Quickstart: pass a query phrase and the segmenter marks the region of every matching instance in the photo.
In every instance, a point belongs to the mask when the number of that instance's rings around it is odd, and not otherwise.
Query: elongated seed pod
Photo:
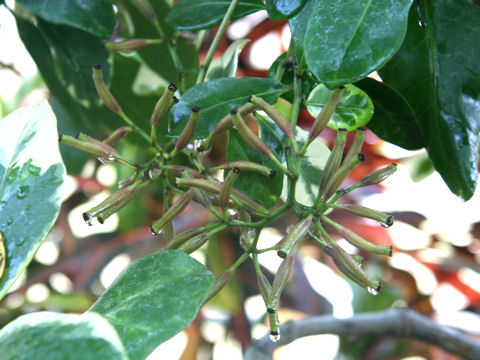
[[[94,156],[105,161],[113,161],[118,152],[110,146],[99,141],[89,141],[81,140],[71,136],[65,135],[60,135],[60,142],[64,144],[72,147]]]
[[[144,47],[153,44],[159,44],[163,41],[159,39],[129,39],[131,40],[110,41],[106,42],[105,45],[106,49],[110,51],[117,51],[130,52]]]
[[[137,195],[140,190],[136,184],[121,189],[115,192],[110,195],[104,200],[99,204],[82,214],[84,221],[91,226],[93,218],[97,218],[98,222],[102,224],[108,217],[122,208],[130,202]]]
[[[133,130],[129,127],[125,126],[118,128],[114,131],[106,138],[102,141],[105,144],[112,146],[116,145],[119,141],[125,137],[128,133],[132,131]]]
[[[266,306],[268,306],[268,299],[272,290],[272,286],[264,274],[260,272],[260,273],[257,274],[257,281],[260,293],[263,299]]]
[[[242,171],[246,171],[255,172],[268,177],[273,177],[276,175],[276,171],[266,166],[256,163],[248,161],[234,161],[212,168],[208,169],[209,173],[219,170],[224,169],[228,169],[230,170],[234,168],[238,168]]]
[[[361,152],[349,163],[342,164],[338,170],[334,173],[328,181],[323,192],[324,196],[324,199],[329,199],[337,190],[349,174],[359,165],[365,161],[365,157]]]
[[[285,258],[280,265],[274,278],[271,291],[269,295],[269,306],[274,307],[272,308],[277,308],[278,303],[281,293],[286,285],[288,278],[293,267],[296,251],[296,246]]]
[[[230,112],[232,119],[232,121],[235,127],[238,131],[243,140],[253,149],[265,155],[270,157],[271,151],[269,147],[251,130],[240,115],[237,110],[233,110]]]
[[[333,148],[327,161],[321,177],[320,186],[320,191],[324,190],[328,180],[331,178],[332,174],[336,172],[340,166],[342,160],[344,148],[346,143],[347,132],[346,129],[338,129],[337,134]]]
[[[361,127],[357,129],[352,145],[351,145],[349,150],[344,159],[342,164],[343,166],[343,163],[348,164],[359,154],[362,147],[365,136],[365,128]]]
[[[174,237],[170,242],[166,244],[165,249],[176,249],[183,244],[195,236],[196,236],[204,232],[205,231],[201,228],[193,228],[195,229],[190,229],[183,232]]]
[[[341,86],[333,91],[330,96],[325,105],[322,109],[320,113],[316,118],[313,124],[309,133],[308,142],[309,143],[316,139],[320,133],[324,130],[333,114],[340,101],[344,91],[345,87]]]
[[[228,174],[225,178],[222,188],[221,188],[219,197],[221,210],[222,209],[224,212],[227,208],[228,204],[230,198],[234,183],[238,177],[240,173],[240,169],[236,167],[234,167]]]
[[[233,272],[231,269],[227,269],[227,270],[218,275],[214,283],[208,292],[206,298],[204,302],[204,304],[208,302],[210,300],[216,295],[224,288],[231,278],[233,274]]]
[[[123,111],[119,104],[110,91],[105,83],[103,78],[103,74],[101,65],[94,65],[92,69],[92,76],[94,83],[96,89],[99,96],[103,102],[105,106],[106,106],[113,112],[119,114],[123,114]]]
[[[150,118],[150,124],[153,126],[157,126],[166,115],[170,109],[174,102],[173,97],[174,99],[174,94],[177,89],[175,84],[171,83],[164,92],[155,105],[154,110]]]
[[[357,187],[360,187],[377,184],[383,181],[391,175],[397,170],[397,165],[393,163],[388,166],[384,168],[375,171],[367,175],[358,182],[359,186]]]
[[[172,220],[185,209],[188,204],[192,199],[194,195],[192,191],[188,191],[180,197],[168,210],[161,218],[153,223],[150,227],[151,231],[153,235],[159,234],[162,229],[167,222]]]
[[[291,252],[306,235],[308,232],[312,224],[312,220],[310,218],[306,218],[294,225],[289,232],[280,242],[280,247],[277,251],[277,255],[282,258],[286,258]]]
[[[134,4],[137,8],[143,15],[146,18],[152,23],[154,24],[158,24],[158,19],[156,13],[149,0],[133,0]]]
[[[190,254],[195,251],[199,249],[202,246],[208,241],[210,237],[208,233],[202,233],[192,238],[180,246],[179,245],[178,250],[182,251],[188,254]]]
[[[321,218],[324,222],[330,225],[336,229],[348,242],[357,247],[365,250],[371,252],[382,255],[392,256],[392,246],[386,246],[382,245],[374,244],[363,238],[351,230],[339,224],[334,221],[323,215],[322,214]]]
[[[288,138],[294,140],[295,136],[293,129],[290,123],[286,117],[277,109],[262,99],[257,97],[254,95],[250,95],[248,101],[255,105],[257,107],[265,112],[277,125],[285,134]]]
[[[333,208],[348,211],[356,215],[374,220],[379,222],[383,227],[389,227],[393,224],[394,220],[393,216],[359,205],[353,204],[336,204],[332,206]]]
[[[189,120],[186,125],[176,142],[175,147],[175,151],[178,152],[185,148],[190,141],[193,137],[198,123],[200,118],[200,107],[196,106],[192,108],[192,111]]]

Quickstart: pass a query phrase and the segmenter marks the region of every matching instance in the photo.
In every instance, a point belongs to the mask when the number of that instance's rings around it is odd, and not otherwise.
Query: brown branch
[[[246,350],[245,360],[270,360],[275,349],[280,346],[285,345],[301,337],[322,334],[336,334],[340,336],[356,335],[361,336],[375,335],[380,337],[389,336],[404,338],[415,338],[437,346],[451,353],[466,359],[480,359],[480,343],[473,341],[464,333],[456,329],[444,327],[436,324],[426,317],[410,309],[402,308],[393,308],[385,311],[359,314],[347,319],[338,319],[331,316],[318,316],[287,322],[281,326],[281,340],[274,344],[267,335],[256,341]]]

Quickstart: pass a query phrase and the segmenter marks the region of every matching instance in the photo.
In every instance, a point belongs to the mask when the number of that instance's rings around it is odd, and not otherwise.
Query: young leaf
[[[156,254],[147,255],[134,261],[115,281],[96,302],[90,310],[101,314],[108,319],[118,332],[125,346],[130,360],[143,359],[161,343],[173,336],[181,330],[194,319],[210,288],[214,281],[214,275],[201,264],[183,252],[173,250],[169,250]]]
[[[370,78],[366,78],[354,84],[367,93],[373,102],[374,108],[374,113],[372,118],[368,124],[368,128],[378,136],[384,140],[409,150],[419,149],[425,146],[419,121],[413,109],[403,96],[391,87],[384,83]]]
[[[177,3],[170,11],[165,18],[168,24],[177,29],[184,30],[199,30],[214,27],[220,24],[231,2],[228,0],[213,0],[209,1],[201,0],[182,0]],[[237,5],[230,20],[235,20],[255,12],[265,9],[265,5],[259,0],[240,0]]]
[[[56,220],[61,204],[60,193],[65,174],[65,169],[58,148],[58,137],[56,127],[56,119],[48,103],[45,100],[42,104],[17,110],[0,121],[0,228],[3,234],[6,251],[6,266],[3,276],[0,280],[0,299],[5,295],[9,288],[25,269],[28,265]]]
[[[315,4],[306,29],[304,44],[306,62],[309,68],[321,82],[331,89],[359,80],[384,65],[395,53],[399,48],[406,33],[408,13],[412,0],[317,0]]]
[[[272,103],[286,90],[285,86],[271,79],[246,77],[242,78],[221,78],[198,84],[186,91],[183,95],[178,103],[172,107],[173,120],[174,124],[172,135],[178,136],[188,120],[192,107],[196,106],[200,106],[202,110],[202,116],[197,126],[195,134],[196,139],[207,137],[212,131],[217,122],[224,116],[228,114],[231,110],[236,109],[247,102],[248,98],[251,94],[261,97],[267,102]]]
[[[83,360],[98,359],[129,360],[125,349],[117,333],[110,323],[99,314],[91,313],[86,313],[82,315],[66,314],[51,312],[37,312],[20,316],[15,320],[4,327],[0,332],[0,346],[3,360],[25,360],[38,358],[47,359],[60,359]]]
[[[348,84],[337,107],[328,124],[329,128],[336,129],[343,128],[352,131],[367,124],[373,115],[373,104],[367,94],[352,84]],[[313,117],[317,117],[327,101],[332,91],[328,89],[325,85],[321,84],[311,91],[307,101],[307,109]]]
[[[386,84],[394,88],[408,100],[420,122],[422,136],[425,140],[427,151],[435,167],[453,193],[466,200],[472,196],[477,184],[478,168],[478,135],[480,128],[480,68],[476,59],[480,58],[480,37],[473,29],[477,29],[480,16],[480,7],[470,1],[461,1],[453,2],[442,0],[423,2],[423,14],[428,25],[424,28],[419,27],[415,8],[411,11],[407,36],[397,56],[382,69],[380,73]]]
[[[214,59],[208,69],[207,73],[205,77],[205,81],[207,81],[218,78],[229,77],[234,77],[236,73],[238,64],[238,56],[241,51],[246,44],[251,40],[247,39],[239,39],[230,44],[225,53],[221,57]]]
[[[68,1],[46,0],[41,1],[35,0],[18,0],[18,2],[24,6],[34,14],[47,21],[54,24],[71,26],[103,38],[108,38],[112,33],[115,23],[115,18],[112,3],[108,0],[96,0]]]
[[[307,0],[266,0],[266,9],[270,18],[273,20],[281,20],[288,19],[292,17],[298,13],[302,8]]]

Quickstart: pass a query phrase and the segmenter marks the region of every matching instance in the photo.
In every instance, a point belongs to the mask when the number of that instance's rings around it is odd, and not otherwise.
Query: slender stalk
[[[203,82],[208,69],[222,37],[225,32],[228,25],[231,17],[239,0],[232,0],[228,9],[224,17],[212,42],[202,65],[200,68],[198,76],[196,82],[197,84]]]

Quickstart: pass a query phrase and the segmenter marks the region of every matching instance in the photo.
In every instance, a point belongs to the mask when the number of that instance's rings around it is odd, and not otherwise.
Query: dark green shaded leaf
[[[119,360],[128,360],[127,355],[116,331],[102,316],[92,313],[87,313],[82,315],[62,314],[51,312],[39,312],[21,316],[4,327],[0,332],[0,345],[3,360],[27,360],[40,358],[44,360],[58,360],[62,359],[79,360],[104,359]]]
[[[174,125],[172,134],[178,136],[187,122],[193,107],[200,106],[202,110],[200,119],[195,134],[196,139],[207,137],[212,131],[218,121],[232,110],[237,108],[247,102],[249,96],[252,94],[262,98],[269,103],[273,103],[286,89],[282,84],[270,79],[245,77],[243,78],[224,78],[216,79],[196,85],[185,92],[178,103],[172,109]]]
[[[408,13],[412,0],[317,0],[315,4],[305,32],[304,45],[306,62],[309,68],[321,82],[332,89],[345,84],[357,81],[383,66],[395,53],[401,45],[406,32]]]
[[[404,43],[398,53],[380,72],[385,83],[397,90],[411,105],[418,119],[430,158],[452,192],[466,200],[472,196],[477,184],[478,168],[478,134],[480,130],[480,68],[477,61],[480,57],[480,29],[479,24],[480,8],[470,1],[464,0],[454,2],[443,0],[423,1],[423,13],[427,24],[426,28],[419,27],[416,12],[412,8],[407,36]]]
[[[295,54],[299,68],[299,69],[303,69],[305,67],[304,42],[306,30],[313,12],[315,0],[306,0],[305,4],[298,14],[297,14],[288,21],[289,25],[292,36],[292,40],[294,45]]]
[[[354,84],[370,95],[374,105],[374,112],[373,117],[368,124],[369,129],[382,139],[409,150],[419,149],[425,146],[422,137],[422,132],[415,114],[411,106],[402,95],[387,85],[383,83],[370,78],[366,78]]]
[[[143,359],[161,343],[175,335],[194,319],[207,294],[214,280],[213,274],[191,257],[180,251],[164,251],[157,254],[148,255],[134,261],[115,281],[98,300],[89,311],[101,313],[116,329],[126,348],[130,359]]]
[[[270,18],[273,20],[279,20],[288,19],[292,17],[298,13],[302,8],[307,0],[266,0],[266,9]]]
[[[239,39],[230,44],[225,53],[221,57],[214,59],[208,69],[207,73],[205,77],[205,82],[216,78],[230,77],[234,77],[236,73],[238,64],[238,56],[241,51],[246,44],[251,40],[247,39]]]
[[[352,84],[348,84],[338,105],[328,124],[329,128],[336,129],[343,128],[352,131],[367,124],[373,115],[373,104],[367,94]],[[307,108],[309,112],[313,117],[317,117],[320,112],[323,108],[328,100],[332,91],[328,89],[325,85],[320,84],[311,92],[307,100]]]
[[[0,280],[0,299],[4,296],[10,287],[26,268],[53,225],[59,213],[61,201],[60,192],[65,174],[65,169],[58,148],[58,137],[56,129],[56,119],[46,100],[41,105],[23,108],[12,113],[0,121],[0,229],[3,233],[6,250],[6,267],[3,276]]]
[[[232,161],[245,160],[264,165],[276,171],[276,175],[272,178],[264,176],[254,172],[241,172],[234,185],[235,187],[249,195],[253,199],[268,208],[274,205],[278,197],[282,193],[283,178],[281,170],[269,159],[265,156],[250,148],[243,140],[236,130],[231,130],[227,153],[227,161]],[[263,136],[261,136],[262,140],[266,137],[276,137],[268,125],[262,128]],[[275,141],[274,146],[278,147],[279,143]],[[268,132],[271,134],[264,134]]]
[[[174,28],[182,30],[198,30],[210,28],[219,25],[226,13],[231,1],[227,0],[212,0],[208,1],[202,0],[182,0],[175,5],[166,16],[166,21]],[[231,20],[235,20],[255,12],[265,9],[265,5],[259,0],[240,0],[237,5],[232,15]]]
[[[33,13],[43,19],[53,24],[68,25],[101,37],[106,38],[110,36],[113,30],[115,23],[114,13],[111,1],[107,0],[70,0],[66,1],[50,0],[16,0]]]

